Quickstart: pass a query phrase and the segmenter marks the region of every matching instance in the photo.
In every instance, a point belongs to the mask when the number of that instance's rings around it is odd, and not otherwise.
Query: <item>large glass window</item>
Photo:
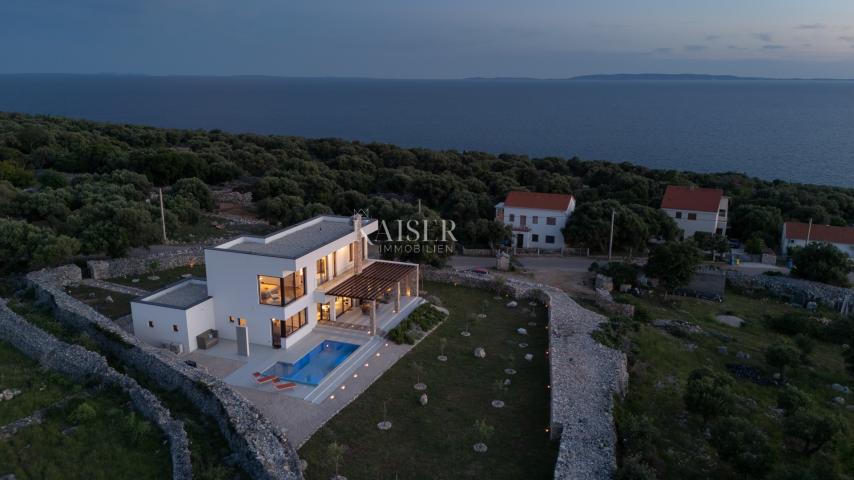
[[[258,275],[259,288],[259,301],[261,304],[281,306],[301,297],[305,294],[305,268],[286,276],[285,278]]]
[[[305,268],[300,270],[289,275],[284,278],[284,285],[285,299],[284,303],[286,304],[305,295]]]
[[[278,277],[262,276],[258,276],[259,286],[259,301],[261,304],[272,305],[283,305],[282,290],[282,278]]]
[[[284,321],[282,334],[285,338],[290,335],[297,330],[302,327],[306,324],[306,309],[302,309],[297,313],[293,315]]]
[[[316,265],[316,277],[317,285],[321,285],[329,280],[329,273],[327,257],[325,256],[317,260]]]

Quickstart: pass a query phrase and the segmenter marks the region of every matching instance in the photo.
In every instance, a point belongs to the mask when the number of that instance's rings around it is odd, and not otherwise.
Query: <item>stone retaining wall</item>
[[[96,280],[127,276],[136,276],[155,271],[163,270],[195,264],[204,264],[204,245],[193,245],[169,251],[157,252],[138,257],[131,257],[102,260],[87,260],[87,267],[92,279]]]
[[[79,330],[86,331],[99,343],[100,347],[114,355],[124,363],[136,369],[167,390],[177,389],[202,412],[215,420],[243,469],[254,479],[296,480],[302,478],[297,453],[283,433],[272,425],[251,402],[219,379],[187,364],[170,352],[144,343],[87,305],[67,295],[62,289],[67,273],[56,277],[50,269],[27,274],[27,282],[34,287],[39,301],[51,307],[57,319]]]
[[[57,371],[79,381],[88,378],[96,378],[103,384],[120,388],[130,397],[134,408],[161,430],[168,439],[172,463],[172,478],[176,480],[192,479],[192,467],[188,439],[182,422],[173,418],[169,411],[152,392],[142,387],[133,379],[110,367],[105,357],[77,345],[65,343],[39,328],[31,324],[7,307],[5,299],[0,299],[0,339],[4,340],[48,369]]]
[[[551,385],[550,414],[550,430],[552,438],[561,442],[553,478],[561,480],[575,480],[610,479],[616,467],[616,435],[613,416],[614,395],[624,395],[629,383],[626,355],[594,341],[591,335],[607,318],[581,307],[564,292],[551,286],[511,280],[504,280],[488,275],[467,274],[453,271],[424,268],[422,272],[425,280],[492,290],[518,300],[533,299],[543,302],[549,308],[549,356]]]
[[[854,289],[844,288],[806,280],[783,276],[761,275],[749,275],[735,270],[726,270],[726,279],[732,285],[739,288],[765,290],[770,294],[804,306],[811,301],[824,305],[836,311],[849,314],[854,314]]]

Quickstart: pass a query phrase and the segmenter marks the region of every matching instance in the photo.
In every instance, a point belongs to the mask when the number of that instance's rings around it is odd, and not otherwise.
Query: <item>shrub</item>
[[[616,471],[614,478],[616,480],[654,480],[657,478],[653,469],[648,465],[636,457],[630,457],[625,459],[624,460],[622,466]]]
[[[792,385],[787,385],[778,393],[777,400],[777,406],[785,410],[785,415],[790,416],[802,408],[813,406],[813,401],[811,396],[796,387]]]
[[[642,414],[636,415],[632,413],[626,413],[621,420],[619,427],[621,443],[626,452],[643,456],[647,456],[654,451],[656,439],[659,437],[659,432],[651,419],[647,416]]]
[[[847,274],[852,271],[852,264],[848,256],[834,245],[816,242],[803,247],[792,248],[791,255],[794,265],[791,272],[793,276],[824,283],[845,287],[849,285]]]
[[[41,172],[37,178],[38,182],[44,187],[52,188],[56,189],[68,186],[68,182],[63,175],[55,170],[49,169]]]
[[[414,327],[417,327],[424,332],[428,331],[436,325],[440,323],[445,319],[445,315],[434,308],[429,304],[423,304],[417,308],[405,319],[389,332],[388,337],[397,344],[414,344],[416,339],[411,333]]]
[[[765,352],[765,358],[768,365],[777,368],[779,371],[781,383],[786,379],[784,376],[786,367],[796,365],[800,358],[800,352],[790,345],[783,343],[776,343],[769,346]]]
[[[79,425],[85,423],[93,419],[98,415],[94,408],[88,402],[84,402],[79,405],[69,414],[68,419],[72,424]]]
[[[779,316],[766,316],[764,319],[765,326],[776,332],[788,335],[795,335],[799,334],[816,335],[818,328],[816,324],[808,314],[797,312],[789,312]]]
[[[733,403],[733,395],[730,388],[732,382],[731,378],[705,367],[693,371],[689,377],[684,396],[684,401],[687,409],[691,412],[701,415],[705,423],[711,419],[724,414],[730,409]]]
[[[786,435],[792,438],[799,440],[802,446],[801,452],[810,455],[818,451],[834,437],[843,427],[841,420],[835,415],[822,412],[817,407],[811,406],[798,409],[794,414],[787,417],[784,421],[783,428]]]
[[[734,417],[726,417],[716,421],[712,428],[710,443],[718,452],[721,458],[729,462],[736,470],[753,478],[760,478],[765,476],[774,462],[774,452],[766,435],[757,427],[745,419]]]

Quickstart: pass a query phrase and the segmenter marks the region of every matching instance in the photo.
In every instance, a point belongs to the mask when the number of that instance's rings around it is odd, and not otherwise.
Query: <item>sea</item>
[[[538,80],[516,79],[400,80],[327,78],[154,76],[127,75],[0,75],[0,110],[154,126],[347,139],[396,144],[401,146],[524,154],[533,157],[556,156],[633,163],[653,168],[714,172],[739,172],[765,179],[840,186],[854,188],[854,81],[812,80],[700,80],[644,79]]]

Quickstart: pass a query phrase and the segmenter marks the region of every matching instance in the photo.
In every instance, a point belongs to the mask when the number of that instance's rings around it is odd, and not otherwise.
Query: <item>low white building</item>
[[[803,223],[801,222],[785,222],[782,230],[781,247],[781,254],[785,256],[791,247],[802,247],[810,243],[820,242],[833,245],[851,258],[854,258],[854,228]]]
[[[367,255],[367,235],[377,230],[379,222],[356,217],[319,216],[264,237],[242,236],[205,250],[206,280],[192,279],[183,281],[133,301],[131,305],[135,334],[147,342],[176,349],[175,344],[181,344],[184,352],[192,351],[205,343],[197,336],[204,335],[235,341],[240,355],[249,355],[249,344],[288,349],[309,334],[318,324],[363,332],[372,336],[383,335],[383,329],[392,327],[381,322],[391,320],[402,308],[419,302],[419,268],[416,264],[368,260]]]
[[[568,194],[558,194],[515,191],[508,193],[505,201],[495,205],[496,213],[496,220],[512,227],[513,234],[511,245],[518,248],[531,248],[547,250],[557,250],[563,248],[565,242],[562,231],[575,208],[576,204],[575,198]]]
[[[697,232],[706,232],[712,234],[725,235],[727,227],[729,202],[722,189],[701,188],[692,186],[667,186],[661,205],[661,209],[674,219],[677,225],[683,231],[683,239],[692,237]]]

